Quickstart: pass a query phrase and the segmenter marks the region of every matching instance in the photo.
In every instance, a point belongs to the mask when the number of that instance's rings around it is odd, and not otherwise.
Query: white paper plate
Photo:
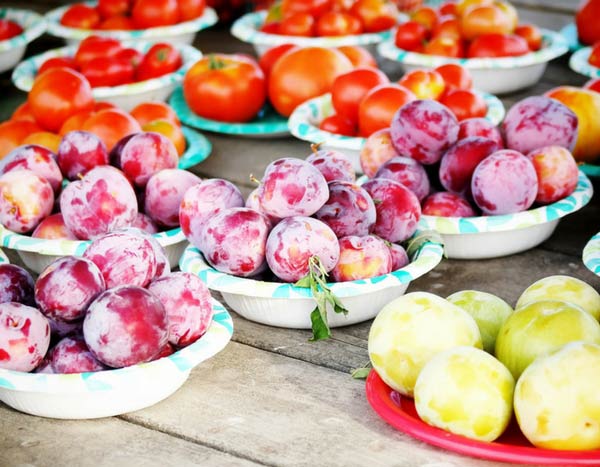
[[[22,33],[10,39],[0,41],[0,73],[9,70],[19,63],[25,52],[28,43],[42,35],[46,29],[46,22],[42,16],[31,11],[9,8],[0,8],[0,18],[12,20],[18,23],[23,29]]]
[[[191,45],[179,44],[177,48],[181,54],[183,63],[179,70],[159,77],[134,83],[108,87],[101,87],[91,88],[95,100],[109,102],[124,110],[129,111],[142,102],[153,101],[166,101],[175,89],[182,81],[187,70],[202,57],[202,53]],[[22,91],[29,92],[31,89],[39,68],[47,59],[57,57],[71,57],[75,55],[78,46],[71,46],[54,49],[28,59],[19,64],[12,73],[12,80],[15,86]],[[130,45],[133,48],[144,54],[154,43],[140,41]]]
[[[213,320],[205,334],[195,342],[167,357],[151,362],[118,369],[75,374],[60,374],[28,373],[0,369],[0,400],[19,411],[38,416],[63,419],[86,419],[113,416],[145,408],[157,403],[169,396],[184,384],[193,368],[222,350],[232,337],[233,325],[230,315],[218,301],[213,300]]]
[[[64,39],[69,44],[73,46],[91,34],[111,37],[123,41],[136,42],[141,40],[146,41],[156,41],[189,44],[192,44],[198,31],[205,29],[213,25],[217,22],[218,18],[215,11],[211,8],[207,7],[202,16],[192,20],[169,26],[154,27],[145,29],[128,31],[124,30],[97,30],[73,28],[64,26],[60,24],[60,20],[65,11],[71,6],[67,5],[52,10],[45,15],[48,26],[48,33],[54,36]],[[96,6],[95,2],[84,2],[89,6]]]
[[[360,152],[367,138],[346,136],[324,131],[319,129],[319,125],[322,120],[334,113],[330,93],[309,100],[297,107],[290,116],[288,123],[289,130],[296,138],[314,143],[322,143],[322,149],[338,150],[344,153],[351,161],[356,172],[362,174],[362,168],[360,164]],[[486,118],[497,125],[504,119],[505,109],[501,101],[496,97],[490,94],[480,92],[488,107]]]
[[[311,329],[310,315],[316,305],[309,288],[301,288],[288,283],[267,282],[233,276],[217,271],[207,264],[197,248],[190,246],[185,251],[180,262],[180,269],[197,275],[213,290],[219,291],[228,305],[235,311],[249,320],[273,326],[288,328]],[[409,265],[392,273],[369,279],[328,284],[331,290],[349,311],[348,315],[338,314],[328,309],[328,321],[330,327],[338,327],[362,322],[374,318],[383,306],[404,293],[411,281],[429,272],[441,261],[443,253],[443,245],[434,241],[423,244]]]
[[[589,63],[589,58],[593,47],[583,47],[578,50],[572,54],[569,61],[569,65],[571,69],[581,74],[590,78],[600,78],[600,68],[594,66]]]
[[[549,61],[566,53],[569,49],[566,39],[560,34],[553,31],[542,29],[543,41],[543,47],[538,51],[515,57],[487,58],[453,58],[410,52],[396,47],[393,38],[379,44],[378,51],[383,57],[400,63],[405,72],[420,68],[432,68],[449,63],[455,63],[469,69],[473,77],[473,86],[477,89],[494,94],[503,94],[526,88],[538,83]]]

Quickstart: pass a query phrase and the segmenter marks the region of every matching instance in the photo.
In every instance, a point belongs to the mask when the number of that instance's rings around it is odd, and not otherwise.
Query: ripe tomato
[[[103,19],[107,19],[113,17],[121,16],[125,16],[128,14],[130,7],[130,0],[98,0],[96,8],[98,12]]]
[[[579,39],[583,44],[590,45],[600,41],[600,29],[598,26],[598,19],[600,16],[600,0],[586,0],[581,2],[576,14],[575,19]]]
[[[468,40],[472,40],[483,34],[505,34],[512,33],[515,27],[511,17],[506,14],[503,10],[496,5],[485,5],[481,6],[475,6],[467,10],[461,18],[460,25],[463,37]]]
[[[317,47],[309,47],[290,51],[281,57],[275,64],[272,69],[268,85],[268,93],[270,101],[276,110],[283,116],[289,116],[298,105],[308,99],[330,92],[334,81],[338,76],[351,70],[353,65],[346,56],[337,50]]]
[[[416,52],[422,51],[423,47],[429,36],[429,32],[425,26],[418,22],[414,21],[408,21],[398,26],[395,36],[395,44],[398,48],[409,51]]]
[[[43,131],[36,123],[24,120],[11,120],[0,123],[0,158],[4,157],[11,151],[20,145],[27,136],[32,133]]]
[[[167,104],[163,102],[153,101],[151,102],[146,102],[139,104],[130,111],[130,113],[138,122],[142,127],[147,124],[155,120],[166,120],[171,121],[177,125],[182,126],[174,110]]]
[[[192,20],[202,16],[205,10],[206,6],[206,0],[178,0],[179,14],[179,21],[183,22]]]
[[[24,102],[18,106],[12,114],[9,120],[25,120],[35,122],[35,118],[31,112],[28,102]]]
[[[452,111],[459,121],[470,118],[485,117],[487,110],[487,106],[483,98],[473,92],[473,91],[461,89],[457,89],[447,92],[439,101]]]
[[[178,70],[182,65],[182,58],[180,53],[174,46],[169,43],[156,43],[146,53],[136,70],[136,77],[138,81],[146,80],[158,77]]]
[[[78,66],[81,67],[87,62],[98,57],[110,57],[115,55],[122,49],[122,45],[118,40],[111,38],[92,35],[81,41],[75,54],[74,59]]]
[[[284,35],[309,37],[314,35],[315,29],[315,19],[308,13],[297,12],[286,17],[279,23],[279,29],[278,33]]]
[[[411,20],[419,23],[423,25],[428,31],[432,31],[436,25],[439,19],[437,11],[433,7],[424,6],[417,9],[411,16]]]
[[[281,44],[283,45],[276,46],[269,49],[259,58],[259,64],[268,81],[271,70],[277,60],[288,51],[298,49],[299,47],[293,44]]]
[[[143,29],[176,24],[179,20],[179,10],[177,0],[135,0],[131,15],[136,29]]]
[[[135,29],[135,25],[130,17],[120,16],[116,16],[107,19],[103,21],[98,25],[98,29],[103,30],[125,30],[127,31]]]
[[[124,111],[117,108],[109,108],[94,113],[86,119],[83,125],[80,129],[93,133],[103,141],[109,151],[113,148],[116,143],[123,137],[133,133],[140,132],[141,128],[138,122],[130,115]]]
[[[365,32],[380,32],[392,28],[396,23],[398,16],[398,11],[394,4],[390,1],[384,0],[356,0],[350,9],[350,13],[359,18],[362,23]]]
[[[355,125],[358,121],[358,115],[359,105],[364,96],[374,87],[381,84],[388,84],[389,80],[383,72],[377,69],[371,68],[358,68],[337,77],[334,82],[331,93],[333,106],[337,114]]]
[[[416,99],[416,96],[409,90],[397,84],[388,84],[386,85],[380,85],[374,88],[364,97],[359,106],[359,135],[363,137],[367,137],[376,131],[390,126],[393,117],[400,107],[407,103]]]
[[[330,116],[323,119],[319,126],[320,130],[336,134],[347,136],[355,136],[357,131],[354,123],[347,119],[337,114],[334,114]]]
[[[120,50],[115,54],[115,59],[127,61],[127,62],[131,63],[134,68],[137,68],[142,61],[144,56],[144,54],[133,48],[124,48]]]
[[[86,5],[82,3],[76,3],[69,7],[62,16],[60,20],[60,24],[67,27],[86,29],[94,29],[100,24],[100,16],[98,12],[95,8]]]
[[[586,83],[585,82],[584,88],[587,89],[600,93],[600,78],[596,78],[591,80]]]
[[[455,58],[460,58],[465,56],[465,48],[463,40],[459,38],[445,37],[434,37],[426,44],[423,50],[423,53],[433,55]]]
[[[128,60],[109,57],[98,57],[84,63],[81,68],[81,72],[89,82],[92,87],[117,86],[134,82],[135,73],[135,69],[132,63]]]
[[[199,60],[186,74],[183,81],[183,89],[186,102],[195,113],[205,118],[227,122],[245,122],[254,118],[264,105],[266,98],[266,82],[264,74],[256,61],[248,57],[239,55],[212,54]]]
[[[317,18],[331,9],[331,0],[282,0],[281,5],[281,14],[285,17],[297,12],[308,13]]]
[[[182,156],[186,148],[186,141],[180,126],[169,120],[159,120],[161,119],[149,122],[142,126],[142,131],[149,131],[159,133],[166,137],[173,142],[179,156]]]
[[[446,92],[455,89],[471,89],[473,83],[471,74],[469,70],[457,64],[446,64],[440,66],[435,69],[442,77],[446,85]]]
[[[588,60],[589,64],[595,67],[600,67],[600,42],[598,42],[592,47]]]
[[[28,95],[28,103],[37,123],[43,128],[56,133],[65,121],[72,115],[79,112],[93,109],[94,101],[90,84],[82,74],[67,68],[52,68],[36,78]]]
[[[441,74],[434,70],[416,69],[406,73],[399,81],[398,84],[409,90],[419,99],[431,99],[436,100],[442,95],[445,89],[445,83]]]
[[[55,57],[45,60],[39,68],[37,72],[38,75],[49,69],[54,68],[63,67],[70,68],[76,70],[78,69],[77,63],[75,61],[73,57]]]
[[[377,63],[374,57],[368,50],[363,47],[359,46],[342,46],[337,48],[341,52],[350,60],[354,68],[361,68],[368,67],[377,68]]]
[[[316,32],[317,36],[339,36],[359,34],[363,32],[361,21],[353,15],[342,12],[327,12],[318,19],[316,25]]]
[[[530,52],[527,42],[522,37],[510,34],[484,34],[471,42],[467,54],[468,58],[485,57],[495,57],[518,56],[526,54]]]
[[[514,33],[519,36],[523,37],[527,42],[528,46],[531,51],[536,51],[540,49],[542,45],[543,38],[540,30],[537,26],[530,24],[521,24],[515,29]]]
[[[0,21],[0,41],[3,40],[9,39],[22,33],[23,29],[19,24],[14,21],[7,19],[2,18]]]

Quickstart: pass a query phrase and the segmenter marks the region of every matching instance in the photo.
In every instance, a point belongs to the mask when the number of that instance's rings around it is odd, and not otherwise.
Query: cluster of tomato
[[[380,32],[391,28],[396,24],[398,17],[398,11],[394,3],[388,0],[281,0],[276,2],[269,8],[266,19],[260,30],[266,33],[294,36],[338,36]]]
[[[59,67],[67,67],[80,72],[86,77],[92,87],[115,86],[156,78],[174,72],[182,66],[182,57],[178,50],[169,43],[158,43],[153,45],[144,54],[134,48],[125,47],[119,40],[111,38],[92,35],[81,41],[73,56],[55,57],[47,59],[38,69],[38,75],[49,69]]]
[[[542,33],[536,26],[529,24],[518,24],[517,10],[505,0],[461,0],[457,2],[446,2],[437,9],[425,6],[418,9],[411,15],[411,20],[398,26],[395,38],[396,46],[406,51],[457,58],[497,57],[518,56],[539,50],[542,45]]]
[[[119,30],[136,30],[162,26],[167,26],[195,19],[203,14],[206,6],[206,0],[98,0],[97,6],[92,6],[82,3],[76,3],[70,6],[61,17],[60,22],[63,26],[82,29]]]
[[[10,39],[22,33],[23,29],[17,22],[4,18],[0,19],[0,41]]]

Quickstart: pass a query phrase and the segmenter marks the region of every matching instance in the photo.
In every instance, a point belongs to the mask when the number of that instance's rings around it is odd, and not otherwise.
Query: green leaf
[[[323,316],[320,311],[318,307],[311,312],[311,321],[312,325],[313,337],[309,341],[313,342],[315,341],[327,339],[331,336],[331,332],[326,320],[323,320]]]
[[[357,368],[352,370],[351,373],[352,378],[357,379],[366,379],[368,376],[371,370],[372,369],[368,367],[364,367],[362,368]]]

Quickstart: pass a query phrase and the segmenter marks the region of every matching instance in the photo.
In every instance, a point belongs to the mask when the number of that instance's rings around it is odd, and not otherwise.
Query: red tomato
[[[86,29],[94,29],[100,24],[100,16],[96,9],[81,3],[76,3],[71,6],[65,11],[60,20],[60,24],[67,27]]]
[[[109,57],[98,57],[86,62],[81,68],[81,72],[87,79],[92,87],[109,87],[132,83],[135,76],[135,69],[132,63],[128,60]]]
[[[584,85],[584,88],[587,89],[600,93],[600,78],[596,78],[589,81]]]
[[[338,76],[333,83],[332,92],[332,104],[337,114],[352,123],[356,124],[358,120],[359,105],[364,96],[374,87],[381,84],[388,84],[389,80],[385,74],[381,71],[373,68],[358,68],[348,73]]]
[[[398,10],[392,2],[385,0],[356,0],[351,8],[349,12],[361,20],[365,32],[380,32],[392,28],[396,23],[398,16]]]
[[[258,64],[249,57],[237,55],[213,54],[199,60],[186,74],[183,81],[183,89],[186,102],[195,113],[205,118],[227,122],[246,122],[254,118],[264,105],[266,98],[266,87],[264,74]]]
[[[22,33],[23,29],[19,24],[11,20],[7,19],[0,19],[0,40],[4,40],[9,39]]]
[[[183,22],[192,20],[202,16],[205,10],[206,6],[206,0],[178,0],[179,12],[179,21]]]
[[[132,64],[134,68],[138,67],[144,58],[144,54],[135,49],[131,48],[123,48],[115,54],[115,59],[123,60],[127,61]]]
[[[589,64],[595,67],[600,67],[600,42],[598,42],[592,47],[588,60]]]
[[[98,0],[96,8],[98,12],[103,19],[107,19],[113,17],[122,16],[126,16],[130,10],[131,4],[130,0]]]
[[[141,128],[137,121],[130,115],[124,111],[117,108],[109,108],[94,113],[85,120],[81,129],[93,133],[103,141],[109,151],[113,148],[116,143],[123,137],[133,133],[140,132]]]
[[[76,113],[83,111],[89,111],[93,109],[94,102],[90,85],[83,75],[73,70],[66,68],[52,68],[36,78],[28,95],[28,103],[37,123],[45,129],[56,133],[67,118]]]
[[[398,26],[395,36],[395,44],[398,48],[409,51],[420,52],[429,37],[429,32],[425,26],[415,21],[408,21]]]
[[[424,46],[423,53],[433,55],[455,58],[460,58],[465,56],[465,48],[464,43],[460,38],[444,37],[434,37]]]
[[[473,92],[473,91],[461,89],[455,89],[445,94],[440,100],[440,102],[450,109],[455,115],[459,121],[470,118],[485,117],[487,110],[487,106],[483,98]]]
[[[346,56],[337,50],[317,47],[309,47],[291,51],[282,56],[274,65],[269,78],[268,93],[271,104],[282,116],[289,116],[298,105],[308,99],[330,92],[334,81],[338,76],[351,70],[353,65]]]
[[[359,106],[359,136],[367,137],[378,130],[389,127],[393,117],[400,107],[407,103],[416,99],[416,96],[409,90],[397,84],[387,84],[378,86],[374,88],[364,97]]]
[[[446,64],[440,66],[435,69],[442,77],[446,85],[446,91],[457,89],[471,89],[473,83],[471,74],[469,70],[457,64]]]
[[[339,36],[359,34],[363,32],[361,21],[350,14],[342,12],[327,12],[318,19],[316,25],[316,32],[317,36]]]
[[[179,10],[177,0],[135,0],[131,15],[134,23],[137,29],[143,29],[161,26],[173,25],[179,22]]]
[[[116,16],[107,19],[103,21],[98,25],[98,29],[103,30],[132,30],[136,29],[135,25],[130,17],[120,16]]]
[[[416,69],[406,73],[399,81],[398,84],[409,90],[419,99],[431,99],[436,100],[442,95],[445,90],[445,83],[442,76],[436,70]]]
[[[273,47],[267,50],[259,59],[259,65],[263,71],[263,72],[268,80],[272,68],[278,59],[282,56],[288,51],[298,49],[299,47],[293,44],[282,44],[282,45]]]
[[[419,23],[423,25],[429,31],[433,30],[437,23],[439,18],[438,14],[434,8],[426,6],[423,6],[416,10],[411,16],[411,20]]]
[[[314,17],[317,18],[331,10],[331,0],[282,0],[281,5],[281,12],[284,18],[285,17],[297,12],[308,13]]]
[[[108,57],[116,55],[122,48],[121,43],[116,39],[92,35],[81,41],[75,54],[74,59],[78,66],[81,67],[87,62],[98,57]]]
[[[146,53],[136,70],[136,77],[138,81],[146,80],[161,76],[178,70],[182,65],[182,58],[180,53],[174,46],[169,43],[156,43]]]
[[[495,57],[518,56],[526,54],[530,52],[527,42],[522,37],[510,34],[485,34],[472,41],[468,49],[467,57],[471,58],[484,57]]]
[[[542,45],[543,38],[540,30],[537,26],[530,24],[521,24],[515,29],[514,33],[517,35],[522,37],[526,40],[530,50],[532,51],[536,51],[540,49]]]
[[[280,22],[278,33],[283,35],[298,36],[304,36],[309,37],[314,35],[315,29],[315,19],[308,13],[303,13],[299,12],[286,17]]]
[[[441,15],[443,15],[458,16],[457,5],[456,3],[451,1],[452,2],[447,2],[443,4],[439,7],[439,11]]]
[[[337,48],[341,52],[350,60],[354,68],[361,68],[368,67],[377,68],[377,63],[374,57],[368,50],[363,47],[359,46],[342,46]]]
[[[163,102],[157,102],[153,101],[151,102],[146,102],[139,104],[131,110],[130,114],[136,119],[141,126],[143,126],[155,120],[166,120],[171,121],[180,127],[181,124],[173,109],[167,104]]]
[[[77,63],[75,61],[73,57],[55,57],[45,60],[39,68],[37,72],[38,75],[49,69],[53,68],[62,67],[70,68],[76,70],[78,69]]]
[[[346,136],[356,136],[356,125],[352,122],[337,114],[334,114],[328,117],[327,117],[320,123],[319,128],[323,131]]]

